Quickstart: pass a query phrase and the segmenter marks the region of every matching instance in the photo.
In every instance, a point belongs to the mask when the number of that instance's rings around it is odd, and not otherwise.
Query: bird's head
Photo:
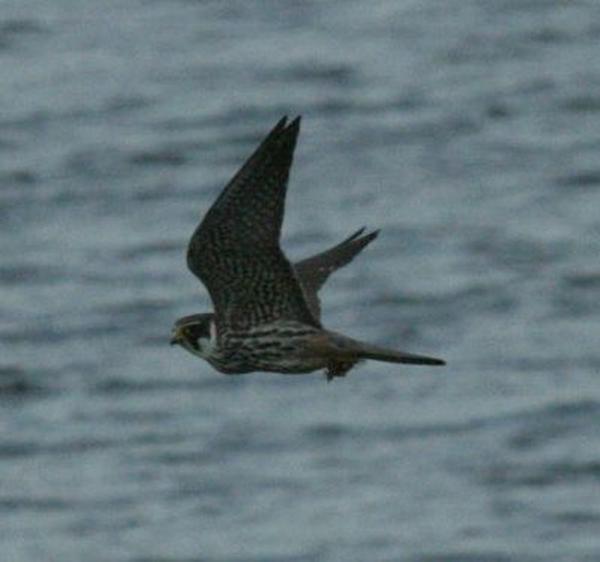
[[[216,327],[213,313],[201,313],[183,317],[177,320],[173,326],[170,343],[173,345],[178,344],[188,351],[195,355],[205,358],[210,355],[212,349],[216,344]]]

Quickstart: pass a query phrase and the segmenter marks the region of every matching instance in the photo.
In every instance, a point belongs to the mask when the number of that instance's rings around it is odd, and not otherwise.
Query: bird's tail
[[[358,341],[340,334],[328,332],[329,339],[329,343],[333,346],[340,358],[355,359],[368,359],[385,362],[421,365],[441,366],[446,364],[444,360],[436,358],[399,351],[394,350],[363,342]]]
[[[445,365],[445,361],[441,359],[383,348],[367,344],[362,344],[362,350],[359,351],[360,357],[362,358],[385,362],[410,364],[419,365],[427,365],[438,366]]]

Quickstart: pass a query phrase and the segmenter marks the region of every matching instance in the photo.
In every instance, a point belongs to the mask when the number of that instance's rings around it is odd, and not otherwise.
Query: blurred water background
[[[451,562],[600,561],[600,4],[594,0],[492,0],[318,1],[2,0],[0,20],[0,559],[9,562],[49,561],[178,562]],[[186,268],[183,253],[192,230],[229,177],[282,114],[305,116],[289,192],[283,244],[294,260],[334,244],[364,224],[383,233],[353,264],[332,277],[324,293],[324,321],[329,327],[379,343],[446,358],[446,369],[400,367],[368,363],[328,385],[320,375],[288,377],[259,374],[229,379],[167,342],[176,317],[210,308],[208,296]]]

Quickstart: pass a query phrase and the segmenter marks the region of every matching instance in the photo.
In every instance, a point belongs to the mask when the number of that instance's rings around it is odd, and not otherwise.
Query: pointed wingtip
[[[356,241],[362,245],[362,247],[364,247],[369,244],[377,238],[379,234],[380,230],[378,229],[366,234],[365,234],[357,238]],[[363,227],[362,231],[366,230]]]
[[[291,149],[293,153],[299,134],[301,117],[297,115],[292,121],[288,123],[281,129],[276,131],[277,138],[276,142],[280,142],[284,145],[288,144],[292,147]]]
[[[367,238],[369,242],[377,238],[379,235],[381,231],[380,229],[377,229],[373,231],[365,236],[365,238]]]
[[[376,238],[377,238],[380,232],[380,229],[377,229],[369,233],[362,236],[367,229],[367,227],[363,226],[356,231],[343,241],[343,243],[351,242],[360,238],[364,239],[366,243],[370,242]]]
[[[283,115],[276,124],[273,128],[272,131],[279,131],[285,128],[287,121],[288,117],[287,115]]]
[[[284,114],[271,130],[265,139],[265,141],[273,140],[277,138],[281,138],[282,135],[294,137],[297,137],[300,129],[301,117],[300,115],[296,116],[291,122],[288,122],[288,116]]]
[[[292,120],[286,128],[288,130],[292,130],[296,132],[300,129],[300,126],[302,117],[303,116],[299,115]]]
[[[366,229],[365,225],[356,231],[343,241],[343,243],[349,242],[354,240],[361,236]]]

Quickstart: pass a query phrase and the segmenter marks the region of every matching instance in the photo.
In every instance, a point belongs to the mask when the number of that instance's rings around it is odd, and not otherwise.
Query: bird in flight
[[[443,360],[394,350],[362,342],[324,328],[321,323],[318,292],[331,273],[350,262],[359,252],[377,237],[378,230],[364,235],[364,228],[330,249],[294,264],[287,259],[280,246],[280,237],[288,179],[300,126],[300,116],[288,124],[285,116],[276,125],[226,186],[192,235],[187,252],[187,263],[190,270],[207,287],[215,312],[189,315],[175,321],[171,342],[204,359],[220,372],[227,374],[240,374],[259,371],[299,375],[325,369],[327,380],[343,376],[361,360],[368,359],[385,362],[421,365],[445,365]]]

